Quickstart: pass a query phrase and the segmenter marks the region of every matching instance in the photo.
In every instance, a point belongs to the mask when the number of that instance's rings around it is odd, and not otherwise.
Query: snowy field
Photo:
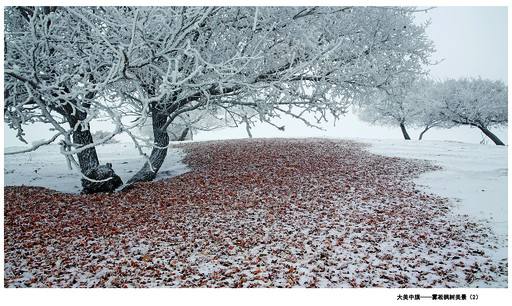
[[[504,146],[473,144],[451,141],[432,141],[426,140],[420,141],[361,139],[357,141],[371,144],[370,152],[386,156],[428,160],[442,167],[442,170],[424,173],[414,181],[424,190],[431,193],[452,199],[453,206],[452,211],[454,215],[467,215],[476,221],[490,226],[499,237],[503,246],[493,252],[497,259],[506,258],[507,254],[508,203],[507,199],[508,191],[507,181],[508,173],[507,155],[508,147]]]
[[[80,182],[81,174],[74,169],[70,170],[67,166],[66,161],[64,156],[60,154],[58,145],[43,146],[38,151],[22,154],[4,156],[4,185],[9,186],[40,186],[67,193],[79,193],[81,189]],[[96,147],[98,155],[101,164],[112,163],[113,168],[120,177],[125,182],[141,168],[144,162],[143,158],[138,152],[133,144],[123,143],[118,143],[114,144],[107,144]],[[180,149],[170,148],[164,163],[157,177],[157,180],[163,179],[181,174],[187,171],[187,167],[181,161],[184,155]],[[7,147],[4,152],[17,151],[23,149],[22,147]]]

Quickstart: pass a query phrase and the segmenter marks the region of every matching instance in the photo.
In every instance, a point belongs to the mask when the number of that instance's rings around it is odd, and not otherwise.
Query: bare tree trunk
[[[481,126],[476,126],[488,137],[497,145],[505,145],[498,137],[486,128]]]
[[[122,180],[114,171],[111,164],[100,165],[95,147],[92,147],[77,153],[78,161],[83,175],[88,178],[94,180],[107,180],[102,182],[96,182],[83,178],[81,181],[83,190],[81,192],[88,194],[100,192],[112,192],[117,188],[122,185]],[[83,129],[81,124],[76,125],[80,120],[75,116],[69,116],[68,118],[70,126],[75,129],[72,135],[73,143],[82,146],[88,145],[93,143],[93,139],[88,123],[86,129]]]
[[[248,135],[249,138],[253,138],[251,131],[251,129],[249,125],[250,124],[246,124],[246,131]]]
[[[154,137],[154,145],[148,161],[144,165],[127,183],[130,185],[137,182],[146,181],[150,181],[154,179],[163,163],[167,154],[167,148],[169,144],[169,136],[166,130],[163,128],[167,120],[167,115],[159,113],[156,109],[152,108],[151,110],[152,114],[152,125]]]
[[[82,172],[99,166],[99,160],[96,151],[94,147],[84,150],[77,154],[79,164],[81,168]],[[73,132],[72,137],[73,143],[80,146],[84,146],[93,143],[93,139],[89,126],[88,124],[86,130],[82,130],[82,125],[78,125]],[[73,129],[79,121],[74,117],[70,117],[69,124]]]
[[[246,131],[248,135],[249,138],[253,138],[251,131],[250,123],[247,117],[248,116],[244,116],[244,120],[246,125]]]
[[[403,134],[405,140],[410,140],[410,138],[409,134],[408,134],[404,123],[400,123],[400,127]]]
[[[425,128],[420,134],[418,139],[421,140],[422,140],[424,134],[431,128],[430,126],[426,126]]]

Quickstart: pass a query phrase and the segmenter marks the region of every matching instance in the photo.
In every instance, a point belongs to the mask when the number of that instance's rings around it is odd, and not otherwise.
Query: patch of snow
[[[424,173],[415,179],[415,183],[428,192],[452,199],[453,205],[453,214],[458,215],[468,215],[476,221],[489,225],[498,237],[502,247],[489,252],[498,260],[507,259],[507,230],[508,226],[507,199],[507,177],[508,173],[507,146],[473,144],[451,141],[434,141],[367,139],[357,139],[372,146],[367,149],[372,153],[386,156],[429,160],[442,167],[442,170]]]
[[[81,191],[80,174],[76,169],[70,170],[68,167],[64,156],[60,153],[58,145],[49,145],[40,148],[33,152],[15,155],[8,155],[4,156],[4,186],[39,186],[67,193],[78,193]],[[114,171],[121,177],[124,183],[141,168],[145,162],[143,158],[132,144],[122,143],[117,143],[113,144],[105,144],[97,147],[97,152],[101,164],[112,163]],[[157,176],[156,180],[161,180],[180,175],[189,171],[187,166],[182,161],[185,155],[182,149],[178,148],[169,148],[166,158]],[[20,146],[15,148],[5,148],[5,152],[16,151],[20,149]]]
[[[209,262],[203,262],[198,265],[198,270],[201,275],[205,275],[206,276],[210,275],[215,272],[220,270],[220,269],[216,264]]]

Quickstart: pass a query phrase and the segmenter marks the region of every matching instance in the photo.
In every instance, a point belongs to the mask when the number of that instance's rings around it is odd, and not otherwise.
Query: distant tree
[[[445,119],[440,113],[440,103],[438,99],[436,99],[436,90],[438,86],[438,83],[430,79],[420,79],[412,89],[412,98],[415,102],[415,106],[418,111],[418,115],[415,117],[414,126],[422,129],[418,137],[418,140],[422,140],[425,133],[434,127],[449,128],[453,127],[454,123]]]
[[[440,115],[436,108],[431,105],[427,105],[428,101],[426,104],[419,104],[418,107],[421,108],[419,113],[416,119],[415,125],[422,129],[418,137],[418,140],[422,140],[426,132],[435,127],[442,127],[440,126],[450,127],[443,120]]]
[[[407,130],[407,126],[416,125],[425,113],[425,108],[418,107],[423,102],[418,92],[419,84],[415,83],[415,80],[407,79],[409,80],[397,80],[394,86],[385,91],[381,91],[371,98],[372,102],[365,103],[358,109],[358,113],[361,120],[374,124],[378,124],[390,126],[399,127],[405,140],[410,140],[411,138]]]
[[[503,82],[477,78],[465,78],[457,80],[451,79],[438,84],[435,94],[439,104],[439,113],[443,121],[452,122],[457,125],[467,125],[476,127],[497,145],[504,145],[504,143],[494,134],[488,129],[495,127],[504,126],[508,125],[508,100],[507,102],[508,88]]]

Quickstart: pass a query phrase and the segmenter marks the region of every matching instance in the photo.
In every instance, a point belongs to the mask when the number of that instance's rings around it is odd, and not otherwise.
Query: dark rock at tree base
[[[102,192],[113,192],[116,188],[120,187],[123,183],[120,177],[116,174],[112,168],[112,164],[108,163],[105,165],[100,165],[94,168],[86,170],[84,173],[85,176],[91,179],[99,181],[104,179],[112,178],[108,180],[103,182],[95,182],[82,178],[82,186],[83,188],[82,193],[87,194]]]

